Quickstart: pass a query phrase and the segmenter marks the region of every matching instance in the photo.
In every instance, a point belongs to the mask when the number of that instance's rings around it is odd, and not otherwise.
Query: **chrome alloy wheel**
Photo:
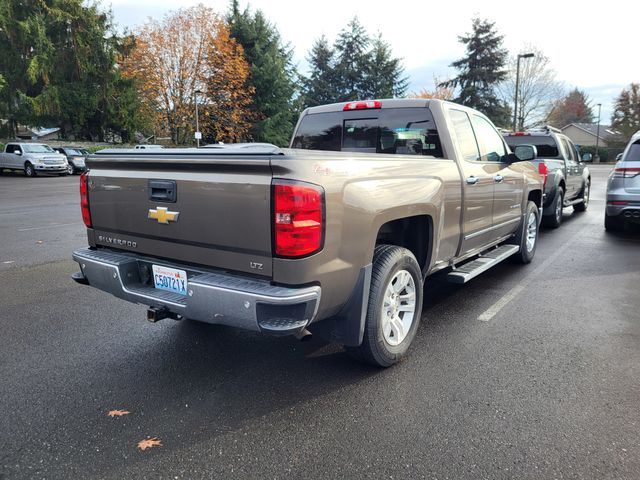
[[[563,203],[564,199],[562,194],[560,192],[558,193],[559,197],[556,203],[556,209],[555,213],[557,221],[559,224],[561,222],[563,213]]]
[[[530,252],[534,249],[537,239],[537,231],[538,227],[537,222],[537,217],[535,212],[530,212],[527,220],[526,247],[528,252]]]
[[[416,289],[414,280],[411,274],[405,270],[399,270],[392,278],[387,287],[384,295],[382,311],[382,331],[385,341],[392,346],[397,346],[403,341],[409,332],[413,323],[416,312]]]

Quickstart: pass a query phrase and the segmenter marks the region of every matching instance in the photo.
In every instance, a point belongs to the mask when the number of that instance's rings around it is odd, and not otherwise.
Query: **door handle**
[[[502,175],[498,174],[495,176],[494,177],[494,181],[497,183],[501,183],[504,179],[504,177]]]
[[[472,185],[474,185],[478,183],[479,178],[475,176],[471,176],[466,179],[467,184]]]

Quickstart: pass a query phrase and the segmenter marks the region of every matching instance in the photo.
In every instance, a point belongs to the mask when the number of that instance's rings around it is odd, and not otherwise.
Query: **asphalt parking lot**
[[[0,176],[0,330],[0,478],[384,478],[473,479],[532,478],[639,479],[640,470],[640,232],[609,234],[603,228],[605,182],[610,166],[592,166],[592,199],[588,212],[576,215],[567,207],[561,229],[542,231],[535,262],[524,267],[505,262],[464,286],[447,285],[439,278],[428,279],[422,323],[410,355],[395,367],[381,370],[354,363],[341,349],[316,339],[303,343],[287,338],[273,338],[229,328],[168,320],[153,325],[145,321],[145,308],[126,303],[95,290],[74,284],[68,276],[77,269],[69,254],[86,243],[78,203],[78,177],[44,177]],[[163,445],[140,452],[136,443],[153,436]],[[113,419],[106,414],[115,408],[131,412]]]

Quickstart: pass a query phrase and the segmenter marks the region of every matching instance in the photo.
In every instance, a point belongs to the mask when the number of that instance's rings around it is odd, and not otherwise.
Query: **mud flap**
[[[362,342],[364,331],[372,273],[372,264],[369,264],[360,270],[356,284],[347,302],[339,313],[333,317],[312,324],[309,328],[311,332],[325,339],[330,342],[353,347],[359,346]]]

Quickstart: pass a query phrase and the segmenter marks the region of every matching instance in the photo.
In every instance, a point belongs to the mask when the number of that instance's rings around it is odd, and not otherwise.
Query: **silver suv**
[[[605,230],[620,230],[628,223],[640,223],[640,131],[633,135],[625,149],[620,160],[616,164],[608,179],[606,201]]]

